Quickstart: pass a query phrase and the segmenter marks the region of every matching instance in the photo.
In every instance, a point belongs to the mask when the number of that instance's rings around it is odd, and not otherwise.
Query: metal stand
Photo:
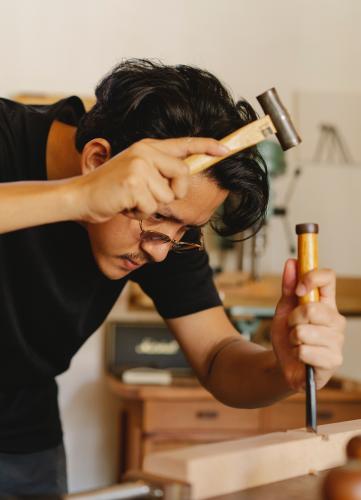
[[[320,124],[320,133],[314,156],[313,161],[318,162],[322,162],[322,158],[323,154],[327,154],[327,163],[336,163],[335,159],[338,152],[340,159],[337,161],[349,165],[354,163],[350,152],[337,127],[331,124]]]

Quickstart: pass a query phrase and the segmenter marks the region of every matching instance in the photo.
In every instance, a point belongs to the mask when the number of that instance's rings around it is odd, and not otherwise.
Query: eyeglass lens
[[[167,235],[160,233],[152,231],[144,231],[141,235],[141,239],[143,240],[154,241],[160,241],[166,243],[168,243],[172,241]]]
[[[179,241],[172,240],[168,235],[155,231],[148,230],[144,230],[142,226],[142,221],[140,221],[141,233],[140,237],[142,241],[147,241],[165,243],[172,243],[172,250],[177,251],[188,250],[198,248],[198,249],[203,248],[203,243],[198,244],[196,243],[191,243]]]

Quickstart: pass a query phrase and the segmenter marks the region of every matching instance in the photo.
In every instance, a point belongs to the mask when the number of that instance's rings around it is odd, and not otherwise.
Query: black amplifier
[[[111,322],[107,324],[106,335],[106,363],[108,370],[116,375],[120,375],[126,370],[131,368],[144,367],[163,369],[167,369],[176,375],[189,375],[192,373],[191,368],[174,337],[168,329],[165,324],[160,323],[132,322]]]

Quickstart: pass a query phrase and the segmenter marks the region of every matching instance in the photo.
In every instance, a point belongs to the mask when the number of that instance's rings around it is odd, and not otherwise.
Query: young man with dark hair
[[[135,280],[152,299],[182,347],[200,380],[220,400],[235,407],[253,407],[267,405],[304,387],[304,362],[314,365],[318,389],[324,386],[342,359],[344,320],[338,313],[335,302],[335,276],[330,270],[312,271],[298,284],[295,261],[287,261],[284,272],[282,294],[272,326],[273,352],[244,340],[229,322],[217,294],[201,239],[201,228],[210,221],[221,235],[232,235],[262,225],[268,201],[267,169],[255,148],[230,156],[203,173],[190,177],[182,159],[195,152],[222,156],[228,152],[216,140],[257,118],[250,105],[243,101],[235,103],[217,79],[207,72],[185,66],[171,67],[149,61],[132,60],[119,64],[96,88],[96,105],[86,114],[79,98],[71,97],[50,106],[26,106],[0,99],[0,343],[0,492],[20,494],[60,493],[66,490],[65,464],[55,376],[66,370],[74,354],[103,321],[128,280]],[[321,303],[297,307],[297,297],[316,287],[320,287]],[[214,213],[222,203],[222,216],[215,218]]]

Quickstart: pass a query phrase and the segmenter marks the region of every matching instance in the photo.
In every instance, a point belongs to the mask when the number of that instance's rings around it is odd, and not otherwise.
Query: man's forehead
[[[181,224],[201,226],[207,223],[216,209],[222,204],[228,194],[228,192],[219,188],[216,184],[203,176],[201,181],[195,176],[191,181],[188,192],[185,198],[180,200],[176,200],[168,205],[164,205],[159,212],[168,219]]]
[[[195,220],[197,214],[192,214],[188,212],[183,214],[181,209],[175,210],[171,210],[169,206],[164,206],[158,210],[159,214],[166,218],[170,221],[180,224],[189,226],[190,225],[197,226],[201,227],[205,225],[209,222],[209,217],[205,220],[199,220],[201,221]],[[188,209],[190,208],[188,205]]]

